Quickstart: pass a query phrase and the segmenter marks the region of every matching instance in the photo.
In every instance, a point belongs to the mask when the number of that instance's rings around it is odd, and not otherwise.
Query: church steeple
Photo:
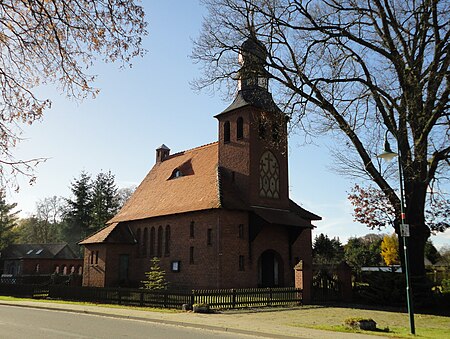
[[[239,56],[239,62],[242,66],[238,72],[238,86],[239,90],[253,89],[257,88],[268,89],[268,82],[269,74],[265,68],[265,64],[268,54],[266,47],[257,39],[255,32],[251,29],[250,37],[246,40],[245,40],[241,46]]]
[[[254,30],[250,29],[250,36],[242,43],[239,55],[239,60],[241,67],[238,73],[239,89],[232,104],[215,117],[219,120],[219,166],[223,187],[227,187],[227,183],[240,192],[242,200],[249,206],[262,206],[266,208],[289,209],[287,146],[287,127],[284,113],[277,107],[268,88],[269,73],[266,69],[267,49],[256,37]]]

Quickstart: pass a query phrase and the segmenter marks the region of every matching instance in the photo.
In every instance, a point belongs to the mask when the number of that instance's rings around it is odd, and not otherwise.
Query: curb
[[[212,325],[198,324],[187,322],[182,322],[170,320],[165,320],[148,318],[136,316],[127,316],[118,314],[85,310],[78,310],[71,308],[63,308],[39,305],[32,305],[29,303],[24,304],[18,303],[10,303],[0,302],[0,306],[7,306],[46,310],[53,311],[57,311],[69,313],[74,313],[106,317],[118,319],[125,319],[148,322],[152,323],[198,329],[246,335],[254,336],[263,338],[284,339],[294,338],[301,339],[309,339],[305,337],[281,335],[263,332],[216,326]]]

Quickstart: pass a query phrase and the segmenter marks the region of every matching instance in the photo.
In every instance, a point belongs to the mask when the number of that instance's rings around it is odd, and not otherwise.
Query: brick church
[[[121,210],[108,223],[103,229],[80,242],[85,248],[83,279],[83,286],[137,286],[149,269],[151,258],[158,257],[170,287],[182,289],[265,287],[294,286],[294,266],[302,259],[304,267],[310,267],[312,259],[311,230],[313,221],[322,218],[302,208],[289,198],[288,180],[287,119],[274,102],[268,88],[269,77],[263,65],[267,52],[264,46],[253,37],[242,43],[239,59],[241,66],[238,78],[238,92],[231,105],[215,117],[218,121],[218,141],[192,149],[172,154],[167,146],[163,145],[156,150],[156,163]],[[310,279],[310,271],[305,278]]]

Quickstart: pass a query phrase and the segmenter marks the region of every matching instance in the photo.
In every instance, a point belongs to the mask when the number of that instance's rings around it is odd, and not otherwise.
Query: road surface
[[[178,326],[162,325],[152,322],[75,313],[68,312],[0,305],[0,338],[28,338],[43,338],[47,339],[74,338],[103,338],[107,339],[120,338],[156,338],[173,339],[180,338],[184,339],[205,338],[227,339],[236,338],[257,338],[252,336],[242,335],[234,333],[230,334],[223,332],[195,329]]]

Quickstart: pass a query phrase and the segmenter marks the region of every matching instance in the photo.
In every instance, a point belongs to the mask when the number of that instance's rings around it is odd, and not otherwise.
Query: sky
[[[9,202],[17,202],[21,217],[26,217],[32,214],[38,201],[51,196],[70,197],[70,183],[84,171],[93,175],[110,170],[115,175],[116,183],[121,188],[139,184],[155,162],[156,148],[165,143],[174,153],[209,143],[217,140],[217,121],[213,116],[224,110],[233,99],[223,100],[221,93],[197,92],[191,88],[190,82],[201,75],[200,67],[191,61],[192,42],[199,34],[205,10],[197,0],[175,1],[143,0],[149,32],[143,43],[148,52],[143,58],[134,59],[132,68],[120,69],[118,64],[98,64],[90,71],[98,76],[94,86],[101,90],[97,98],[76,102],[67,98],[55,88],[48,87],[38,89],[41,96],[52,99],[52,107],[44,113],[43,120],[23,128],[24,141],[14,150],[17,159],[44,157],[49,159],[36,168],[37,181],[31,187],[24,178],[19,178],[20,188],[18,194],[12,191],[8,193]],[[353,221],[352,207],[346,196],[354,183],[333,172],[330,168],[334,162],[327,147],[331,142],[326,138],[317,138],[312,145],[304,146],[301,133],[293,133],[289,140],[289,175],[290,197],[303,207],[323,217],[322,221],[316,222],[313,236],[323,233],[332,238],[337,237],[345,244],[349,238],[375,232]],[[431,238],[436,247],[450,246],[450,231]],[[389,227],[383,233],[392,233]]]

